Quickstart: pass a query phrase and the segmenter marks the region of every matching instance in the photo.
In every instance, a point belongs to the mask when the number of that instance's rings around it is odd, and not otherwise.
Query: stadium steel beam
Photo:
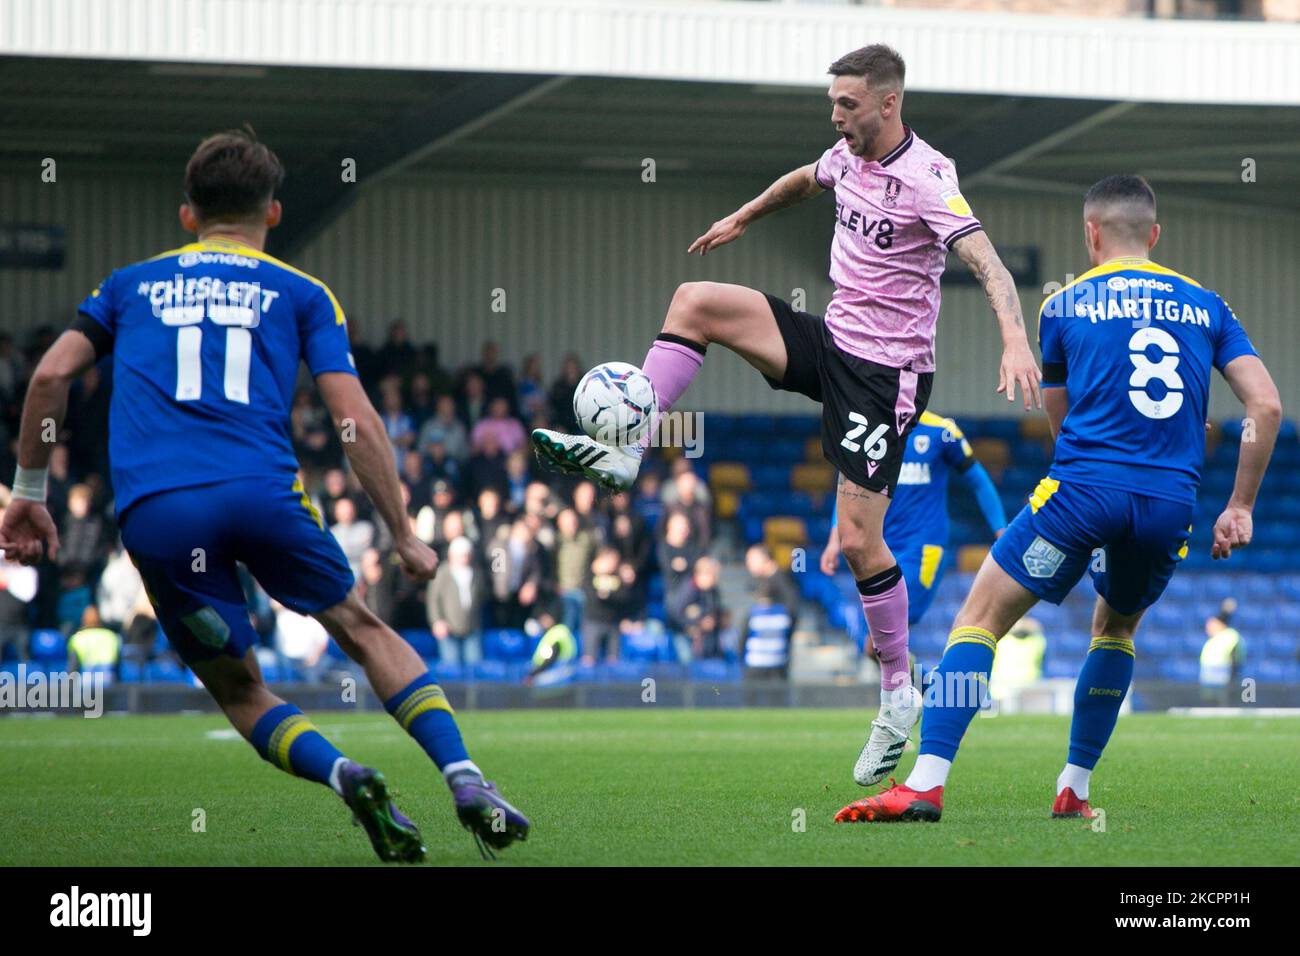
[[[361,192],[479,129],[498,120],[562,84],[570,78],[495,73],[474,78],[406,116],[390,135],[354,142],[315,163],[292,169],[279,195],[286,209],[285,221],[268,235],[269,252],[281,258],[291,258],[356,201]],[[342,163],[347,159],[355,160],[355,181],[345,181]]]
[[[1004,174],[1037,156],[1134,109],[1138,104],[1134,102],[1111,103],[1101,106],[1095,101],[1028,98],[1012,98],[1008,103],[1007,124],[997,130],[997,136],[964,137],[959,145],[941,149],[956,160],[964,188],[972,188]]]

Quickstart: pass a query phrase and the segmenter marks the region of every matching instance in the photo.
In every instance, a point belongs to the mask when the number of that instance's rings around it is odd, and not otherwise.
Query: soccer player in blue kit
[[[1187,549],[1203,460],[1211,368],[1219,370],[1243,405],[1254,432],[1240,444],[1235,486],[1213,529],[1212,557],[1225,559],[1252,540],[1252,510],[1280,428],[1281,404],[1276,387],[1233,312],[1219,295],[1147,258],[1160,236],[1154,191],[1137,175],[1117,175],[1099,181],[1084,198],[1085,241],[1093,268],[1045,300],[1040,315],[1044,402],[1057,443],[1052,467],[986,559],[959,614],[925,696],[919,756],[906,782],[845,806],[836,821],[938,821],[947,777],[963,735],[984,699],[996,644],[1039,599],[1059,604],[1087,570],[1097,591],[1090,648],[1076,686],[1067,762],[1057,781],[1053,818],[1090,818],[1089,778],[1113,730],[1133,673],[1135,630],[1145,610],[1159,598]]]
[[[331,787],[350,808],[382,860],[415,862],[427,852],[416,826],[392,804],[383,774],[347,759],[295,706],[276,697],[263,682],[236,564],[241,561],[275,600],[320,621],[347,654],[361,666],[386,709],[436,763],[452,793],[454,809],[485,855],[526,837],[530,822],[498,793],[469,758],[447,698],[415,650],[362,604],[344,555],[299,482],[290,437],[290,408],[300,362],[305,361],[338,428],[349,462],[391,531],[405,572],[426,580],[436,569],[436,556],[410,531],[387,435],[356,374],[342,308],[326,285],[264,253],[267,232],[281,221],[281,204],[273,197],[285,174],[277,156],[248,132],[232,131],[205,138],[187,163],[180,221],[199,241],[115,271],[80,305],[78,317],[43,356],[30,381],[23,412],[13,500],[0,527],[0,550],[28,565],[58,552],[58,536],[45,502],[50,433],[64,417],[70,383],[104,355],[112,354],[113,380],[109,426],[112,480],[123,543],[139,571],[163,631],[239,731],[263,758],[281,770]]]
[[[922,620],[942,579],[944,554],[949,538],[948,491],[949,479],[955,471],[970,489],[995,539],[1006,527],[1006,516],[995,486],[955,421],[925,410],[908,437],[897,487],[883,526],[884,541],[895,556],[907,587],[909,627]],[[897,767],[911,728],[894,720],[890,694],[882,695],[880,712],[871,724],[887,734],[888,747],[881,759],[873,759],[865,745],[854,767],[854,780],[865,787]],[[837,515],[833,507],[831,532],[819,564],[824,574],[835,574],[840,555]]]

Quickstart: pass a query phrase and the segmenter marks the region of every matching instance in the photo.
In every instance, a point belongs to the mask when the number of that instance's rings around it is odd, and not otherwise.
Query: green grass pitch
[[[1299,719],[1196,719],[1154,715],[1124,716],[1092,783],[1092,804],[1107,811],[1103,833],[1083,822],[1049,820],[1054,781],[1065,753],[1067,718],[1002,716],[974,721],[949,784],[941,823],[833,825],[835,810],[863,794],[849,776],[870,715],[846,710],[667,710],[648,705],[636,710],[465,712],[459,716],[473,756],[534,821],[531,839],[502,853],[498,865],[636,864],[859,865],[890,863],[953,865],[1293,865],[1300,858]],[[319,786],[290,778],[264,763],[215,716],[111,717],[0,720],[0,865],[379,865],[338,799]],[[349,756],[382,769],[399,794],[398,804],[422,827],[432,865],[481,864],[470,838],[454,821],[447,791],[418,747],[382,714],[320,714],[314,720]],[[206,832],[193,832],[194,810],[206,815]]]

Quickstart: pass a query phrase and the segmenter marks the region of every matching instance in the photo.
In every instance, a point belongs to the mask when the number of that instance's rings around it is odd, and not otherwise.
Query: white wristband
[[[17,466],[12,492],[13,499],[28,500],[44,503],[46,499],[46,492],[48,468],[31,469]]]

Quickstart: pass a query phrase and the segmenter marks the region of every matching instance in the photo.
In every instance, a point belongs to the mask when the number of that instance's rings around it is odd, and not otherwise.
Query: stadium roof
[[[896,43],[910,59],[906,121],[956,161],[965,185],[1077,194],[1102,175],[1120,170],[1146,173],[1164,198],[1245,205],[1263,212],[1300,213],[1300,111],[1283,103],[1300,103],[1300,26],[1115,21],[824,8],[747,4],[644,4],[498,0],[494,3],[343,1],[315,6],[310,24],[290,18],[303,5],[275,0],[164,5],[136,0],[109,5],[77,0],[10,0],[0,10],[0,51],[30,55],[0,61],[1,162],[59,155],[64,169],[150,168],[172,177],[202,134],[248,121],[279,151],[291,170],[286,200],[314,214],[277,233],[282,254],[305,242],[358,194],[339,180],[340,160],[355,158],[363,187],[396,170],[499,176],[622,176],[654,157],[659,181],[763,180],[812,159],[832,141],[824,69],[849,36],[865,32]],[[1099,78],[1087,98],[1062,89],[1065,76]],[[1255,182],[1242,183],[1242,162],[1255,161]],[[565,63],[588,76],[549,75]],[[643,54],[661,44],[653,71]],[[1213,49],[1213,71],[1198,57]]]

